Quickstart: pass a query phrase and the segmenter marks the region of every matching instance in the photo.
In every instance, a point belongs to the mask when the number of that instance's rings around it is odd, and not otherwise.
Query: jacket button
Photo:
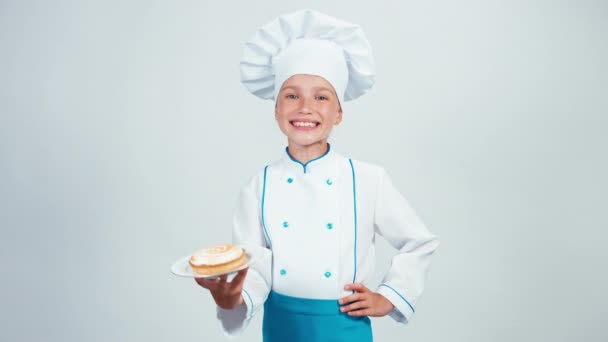
[[[287,228],[289,225],[290,224],[286,221],[285,220],[282,224],[284,228]]]
[[[286,275],[286,273],[287,273],[285,269],[281,269],[280,272],[281,275]]]
[[[331,230],[333,228],[333,224],[331,223],[327,223],[327,229]]]
[[[330,278],[331,276],[331,272],[327,272],[324,274],[326,278]]]
[[[327,179],[326,182],[327,185],[331,186],[333,183],[331,179]]]
[[[291,178],[287,178],[287,182],[290,183],[294,182],[293,181],[293,179]]]

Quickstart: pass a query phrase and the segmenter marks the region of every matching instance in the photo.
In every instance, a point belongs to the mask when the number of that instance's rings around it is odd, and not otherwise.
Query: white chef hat
[[[276,99],[282,83],[294,74],[307,74],[321,76],[333,86],[341,103],[359,97],[370,89],[374,82],[374,65],[371,47],[360,26],[311,10],[302,10],[296,12],[280,16],[258,29],[254,35],[245,45],[243,56],[240,63],[241,81],[251,93],[263,99]]]

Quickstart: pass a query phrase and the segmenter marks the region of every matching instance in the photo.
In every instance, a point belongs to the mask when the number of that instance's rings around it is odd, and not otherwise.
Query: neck
[[[329,146],[326,141],[321,142],[306,146],[300,146],[289,142],[288,147],[288,151],[291,157],[304,164],[305,164],[311,160],[318,158],[323,155],[328,151]]]

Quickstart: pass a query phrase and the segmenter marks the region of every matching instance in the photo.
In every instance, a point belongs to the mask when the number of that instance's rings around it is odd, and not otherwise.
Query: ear
[[[336,118],[335,125],[336,125],[340,124],[343,118],[343,114],[341,106],[339,106],[338,112]]]

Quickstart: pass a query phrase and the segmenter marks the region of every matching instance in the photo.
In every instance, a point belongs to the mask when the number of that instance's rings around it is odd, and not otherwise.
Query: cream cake
[[[190,258],[189,263],[192,269],[196,274],[205,275],[227,273],[245,264],[247,260],[246,251],[242,248],[234,244],[221,244],[202,249],[194,253]]]

